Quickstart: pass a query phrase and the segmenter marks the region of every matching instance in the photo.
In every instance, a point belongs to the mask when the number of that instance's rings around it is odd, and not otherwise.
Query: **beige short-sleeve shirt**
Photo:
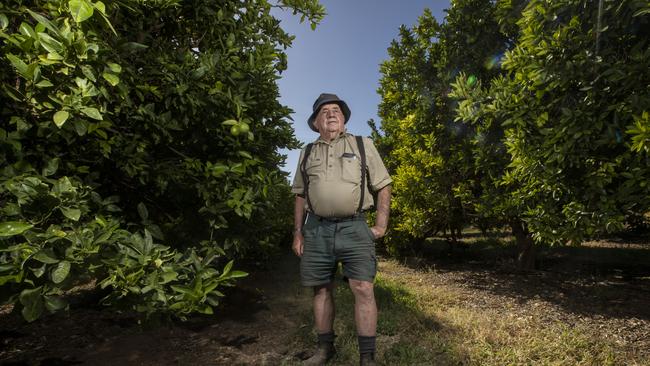
[[[320,139],[315,141],[306,164],[306,172],[309,179],[309,187],[308,194],[315,214],[325,217],[344,217],[354,215],[358,208],[361,191],[361,164],[360,155],[354,135],[345,133],[330,142]],[[374,204],[368,185],[374,193],[391,183],[393,183],[372,141],[368,138],[363,138],[368,173],[362,209],[368,211]],[[305,149],[302,149],[292,187],[292,192],[296,194],[305,194],[304,183],[301,170]],[[307,203],[305,209],[309,209]]]

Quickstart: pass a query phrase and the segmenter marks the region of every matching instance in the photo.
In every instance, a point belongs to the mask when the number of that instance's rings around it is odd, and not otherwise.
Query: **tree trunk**
[[[526,271],[534,270],[535,265],[535,248],[533,240],[524,222],[519,220],[511,222],[512,233],[515,237],[518,249],[517,256],[517,266],[519,270]]]

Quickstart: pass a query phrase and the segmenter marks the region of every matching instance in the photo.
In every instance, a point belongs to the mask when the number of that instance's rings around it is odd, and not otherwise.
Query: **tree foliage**
[[[428,10],[420,17],[417,25],[411,29],[401,27],[399,40],[393,42],[388,50],[390,58],[381,65],[382,79],[379,91],[382,96],[379,115],[382,119],[381,127],[386,136],[377,135],[379,148],[388,154],[387,163],[394,177],[394,230],[389,239],[397,246],[414,238],[423,238],[440,231],[449,231],[451,239],[455,239],[466,224],[479,222],[475,208],[470,204],[481,181],[480,172],[475,169],[472,153],[471,137],[475,134],[473,126],[462,119],[455,121],[457,102],[449,97],[450,85],[461,72],[471,73],[470,84],[475,83],[477,78],[490,78],[498,73],[498,57],[507,48],[508,38],[500,32],[493,3],[487,1],[454,1],[443,23],[439,24]]]
[[[222,295],[218,288],[245,274],[232,270],[231,258],[264,254],[289,234],[285,204],[290,194],[285,175],[277,167],[284,161],[277,148],[299,146],[287,121],[290,110],[279,104],[276,80],[287,65],[284,50],[292,41],[269,11],[274,6],[291,9],[315,25],[325,13],[316,0],[288,0],[273,4],[266,1],[165,0],[139,1],[44,0],[40,1],[9,0],[0,4],[0,207],[0,284],[5,302],[20,303],[26,320],[35,320],[46,309],[52,311],[67,307],[60,295],[83,278],[94,277],[111,292],[104,302],[128,304],[145,313],[161,311],[183,316],[194,311],[209,313]]]
[[[502,140],[508,150],[508,164],[494,183],[508,188],[507,197],[526,222],[536,241],[554,244],[578,243],[597,234],[621,230],[629,218],[647,212],[650,206],[650,191],[647,186],[650,162],[644,147],[643,126],[647,124],[650,76],[647,3],[638,1],[606,2],[600,11],[597,4],[566,0],[553,2],[531,1],[518,22],[521,32],[516,47],[506,54],[503,64],[504,76],[486,82],[486,87],[464,88],[462,81],[456,84],[455,94],[462,98],[458,117],[473,121],[479,130],[490,130],[497,126],[506,132]]]
[[[410,221],[414,217],[419,225],[449,225],[451,221],[483,227],[510,224],[521,245],[532,239],[539,243],[559,244],[578,243],[597,234],[619,230],[627,223],[649,211],[648,110],[650,99],[648,16],[650,9],[646,1],[594,2],[564,0],[560,1],[453,1],[445,22],[440,25],[422,19],[412,32],[402,29],[399,42],[394,42],[389,51],[390,58],[382,67],[381,106],[383,137],[379,134],[380,146],[390,153],[389,164],[395,175],[395,208],[398,213],[395,232],[406,232],[416,237],[428,234],[425,230],[418,230]],[[470,48],[462,40],[479,40],[480,47]],[[463,214],[459,216],[452,203],[455,199]],[[497,56],[484,63],[487,54]],[[422,99],[438,101],[421,104]],[[438,86],[434,91],[425,87]]]

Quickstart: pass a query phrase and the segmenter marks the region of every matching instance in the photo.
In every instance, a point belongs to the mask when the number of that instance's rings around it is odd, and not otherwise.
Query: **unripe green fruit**
[[[234,136],[238,136],[241,132],[240,126],[238,125],[233,125],[230,130],[231,134]]]
[[[467,84],[469,87],[473,87],[476,83],[477,82],[477,78],[473,75],[470,75],[467,80]]]
[[[242,121],[239,125],[239,127],[240,133],[241,133],[245,134],[249,132],[250,129],[248,124],[243,122]]]

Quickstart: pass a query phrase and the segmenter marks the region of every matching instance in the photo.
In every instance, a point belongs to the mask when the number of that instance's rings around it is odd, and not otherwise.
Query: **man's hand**
[[[297,230],[294,234],[293,245],[292,243],[292,248],[295,254],[299,257],[301,257],[303,253],[304,245],[304,238],[301,232]]]
[[[379,239],[383,237],[384,236],[386,232],[386,228],[375,225],[376,226],[371,227],[370,229],[374,237],[374,239]]]

